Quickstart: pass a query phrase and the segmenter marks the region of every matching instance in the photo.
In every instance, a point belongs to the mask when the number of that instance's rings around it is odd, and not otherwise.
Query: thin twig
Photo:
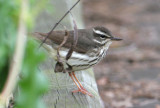
[[[58,25],[65,17],[74,7],[78,4],[80,0],[78,0],[65,14],[66,15],[63,15],[61,19],[56,23],[52,29],[48,34],[40,45],[39,48],[44,44],[42,43],[46,43],[45,42],[49,36],[50,36],[52,32]]]
[[[65,27],[65,35],[63,40],[62,43],[58,46],[57,51],[57,61],[60,62],[61,62],[60,57],[61,59],[59,52],[61,48],[66,42],[68,39],[69,35],[67,29]]]
[[[66,42],[68,38],[69,34],[68,36],[68,32],[69,31],[65,30],[65,35],[63,40],[61,44],[58,46],[57,51],[57,62],[55,66],[55,70],[53,71],[58,72],[64,72],[65,73],[66,72],[64,68],[63,61],[61,59],[59,52],[61,48]]]
[[[72,17],[73,22],[74,26],[73,24],[74,28],[74,34],[73,38],[74,38],[70,49],[69,50],[66,56],[66,60],[68,60],[71,56],[73,52],[75,47],[76,47],[78,40],[78,32],[76,23],[71,13],[70,11],[70,13]]]
[[[25,14],[28,10],[28,0],[23,0],[21,6],[22,6],[21,8],[20,19],[18,31],[17,38],[16,46],[15,51],[12,62],[10,66],[9,72],[9,76],[8,77],[6,83],[2,92],[0,95],[1,101],[4,101],[5,102],[7,98],[12,92],[14,88],[17,81],[17,77],[20,71],[21,67],[24,54],[25,47],[27,34],[26,27],[26,25],[24,21]]]

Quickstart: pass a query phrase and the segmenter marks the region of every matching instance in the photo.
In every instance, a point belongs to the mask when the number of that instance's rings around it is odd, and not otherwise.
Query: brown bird
[[[95,65],[96,64],[105,57],[107,51],[112,41],[116,41],[123,40],[119,38],[115,38],[107,28],[103,27],[93,27],[95,28],[85,29],[78,29],[78,38],[76,46],[74,47],[73,52],[71,56],[68,60],[66,60],[66,56],[74,40],[74,30],[68,31],[68,39],[59,51],[61,61],[64,67],[64,69],[68,70],[69,75],[72,79],[78,88],[78,90],[74,90],[73,92],[80,92],[87,95],[92,96],[92,94],[87,91],[82,85],[73,72],[87,69]],[[53,58],[55,60],[57,60],[57,50],[62,42],[66,33],[65,31],[52,31],[52,32],[48,37],[43,46],[49,53]],[[48,34],[49,33],[40,33],[36,32],[35,34],[34,32],[34,37],[38,40],[43,41]],[[69,67],[71,67],[70,69],[69,71]],[[62,71],[64,70],[59,70]]]

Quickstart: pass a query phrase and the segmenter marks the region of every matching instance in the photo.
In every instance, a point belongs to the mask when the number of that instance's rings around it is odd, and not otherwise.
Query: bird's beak
[[[123,40],[123,39],[115,37],[112,37],[111,40],[114,41],[119,41]]]

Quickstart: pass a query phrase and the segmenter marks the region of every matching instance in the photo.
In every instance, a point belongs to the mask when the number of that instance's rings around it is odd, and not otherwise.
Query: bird
[[[66,57],[71,47],[73,42],[75,41],[74,38],[74,32],[76,31],[72,30],[67,31],[65,30],[58,30],[47,33],[34,32],[33,37],[37,40],[41,42],[48,36],[48,37],[44,43],[43,42],[43,46],[51,56],[54,60],[58,61],[58,59],[60,59],[64,69],[55,69],[55,72],[60,72],[64,71],[65,68],[69,74],[69,75],[77,86],[78,90],[71,91],[74,93],[79,92],[88,95],[92,97],[93,95],[86,90],[82,85],[78,79],[75,74],[76,71],[79,71],[87,69],[95,65],[101,61],[105,56],[108,49],[112,42],[113,41],[119,41],[123,39],[119,38],[118,38],[112,35],[111,31],[107,28],[102,26],[97,26],[95,27],[94,27],[86,29],[77,29],[77,31],[78,37],[77,42],[70,57],[71,58],[66,59]],[[60,49],[59,48],[60,44],[63,42],[64,38],[67,34],[68,36],[68,37],[66,41]],[[60,58],[57,57],[58,52]],[[58,48],[60,50],[57,52]]]

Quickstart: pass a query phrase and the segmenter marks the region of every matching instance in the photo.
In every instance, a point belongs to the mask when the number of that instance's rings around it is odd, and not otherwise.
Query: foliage
[[[45,59],[44,53],[38,50],[37,51],[37,47],[36,43],[30,40],[29,40],[27,44],[26,52],[25,54],[23,66],[23,71],[21,76],[21,80],[19,82],[19,87],[20,89],[18,95],[16,108],[43,108],[42,102],[40,101],[40,97],[47,89],[47,85],[48,85],[46,80],[44,79],[44,75],[36,69],[41,61]]]
[[[14,49],[14,46],[16,37],[16,33],[18,24],[19,15],[20,5],[19,7],[18,2],[6,0],[0,0],[0,31],[0,92],[1,92],[5,82],[8,74],[9,64],[11,60]]]
[[[16,108],[41,108],[44,106],[40,99],[41,95],[47,90],[47,82],[44,76],[41,72],[38,71],[38,65],[44,60],[45,56],[43,52],[38,50],[37,48],[38,48],[35,42],[29,39],[25,50],[25,56],[23,62],[22,71],[21,75],[22,77],[18,84],[19,90],[16,97]],[[17,34],[19,21],[21,10],[21,4],[23,0],[0,0],[0,20],[1,18],[0,25],[0,75],[0,94],[2,91],[5,83],[8,76],[8,73],[10,65],[14,52],[16,40],[16,36]],[[46,1],[38,0],[28,0],[28,10],[29,11],[24,14],[26,27],[29,33],[32,28],[33,28],[36,15],[45,7],[47,2]]]

